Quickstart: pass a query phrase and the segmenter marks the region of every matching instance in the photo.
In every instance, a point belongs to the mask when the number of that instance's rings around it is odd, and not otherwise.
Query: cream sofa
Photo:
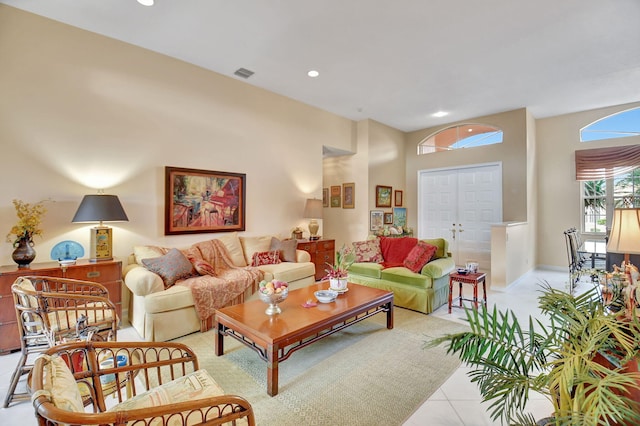
[[[211,327],[212,318],[202,320],[198,317],[190,288],[182,285],[173,285],[166,289],[162,278],[144,266],[142,260],[147,246],[134,247],[134,253],[129,258],[129,263],[124,270],[124,281],[131,293],[129,311],[129,320],[141,337],[148,341],[165,341],[198,331],[204,331]],[[305,287],[315,282],[315,265],[311,262],[309,252],[295,249],[295,261],[284,261],[280,263],[256,266],[264,275],[265,280],[277,279],[288,282],[290,289]],[[244,267],[250,264],[254,253],[268,251],[271,246],[272,236],[242,237],[234,232],[222,235],[218,238],[225,246],[235,266]],[[254,287],[248,289],[230,304],[238,303],[249,298],[256,298]],[[196,280],[205,278],[205,276],[194,276],[186,280]]]

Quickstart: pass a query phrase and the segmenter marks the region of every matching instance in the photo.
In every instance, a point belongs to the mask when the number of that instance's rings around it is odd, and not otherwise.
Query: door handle
[[[455,240],[456,233],[455,224],[452,224],[453,228],[450,229],[450,230],[452,233],[452,239]]]

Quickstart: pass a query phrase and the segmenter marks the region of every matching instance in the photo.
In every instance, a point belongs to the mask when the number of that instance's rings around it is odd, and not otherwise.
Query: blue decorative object
[[[67,240],[59,243],[54,246],[51,251],[51,259],[60,261],[64,261],[75,260],[84,256],[84,250],[81,244],[77,242],[69,240]]]

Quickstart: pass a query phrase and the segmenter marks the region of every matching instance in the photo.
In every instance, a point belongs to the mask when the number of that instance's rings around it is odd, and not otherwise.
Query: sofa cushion
[[[384,266],[388,268],[389,267],[403,266],[405,259],[411,250],[417,243],[418,239],[411,237],[404,237],[396,238],[383,236],[379,238],[380,240],[380,245],[384,261]]]
[[[278,250],[280,253],[280,257],[281,261],[286,262],[296,262],[296,258],[297,240],[293,239],[286,240],[282,240],[282,241],[275,237],[272,237],[269,250]]]
[[[380,246],[380,240],[376,237],[375,239],[363,241],[354,242],[352,243],[354,252],[356,257],[355,262],[372,262],[379,263],[384,260],[382,254]]]
[[[71,371],[65,361],[59,355],[48,355],[44,354],[40,356],[46,360],[43,371],[43,392],[48,393],[51,398],[53,404],[58,408],[67,411],[84,413],[84,409],[81,394],[76,381]]]
[[[448,245],[446,240],[442,238],[436,238],[432,239],[422,239],[422,241],[426,243],[438,247],[432,259],[437,259],[449,256],[448,255],[447,251]]]
[[[240,240],[244,254],[245,260],[247,265],[251,265],[254,253],[259,252],[264,252],[269,251],[272,236],[261,236],[257,237],[240,237]]]
[[[139,246],[134,246],[133,251],[136,263],[143,266],[142,260],[144,259],[160,257],[168,252],[168,249],[162,247],[149,245],[143,245]]]
[[[177,310],[194,306],[194,301],[191,289],[188,287],[180,285],[175,285],[163,291],[151,294],[144,298],[144,311],[148,314],[159,313]],[[210,278],[209,274],[208,275],[200,276],[188,278],[188,280],[205,280]]]
[[[264,265],[276,264],[281,263],[280,257],[280,253],[277,249],[272,251],[256,252],[252,256],[251,266],[255,267],[259,266]]]
[[[391,267],[381,271],[381,279],[394,282],[410,285],[422,288],[430,288],[433,282],[431,277],[417,273],[415,273],[405,267]]]
[[[409,253],[403,262],[404,266],[411,270],[412,272],[419,273],[422,268],[432,257],[436,251],[437,247],[433,245],[428,244],[422,241],[418,241],[418,242]]]
[[[189,277],[197,274],[193,267],[192,263],[188,259],[182,252],[177,249],[173,248],[166,254],[161,257],[142,259],[142,262],[147,269],[159,275],[162,279],[166,288],[171,287],[177,280]]]
[[[352,264],[349,268],[349,273],[361,275],[368,277],[379,279],[380,278],[383,267],[381,264],[377,263],[366,262],[362,263],[357,262]]]
[[[287,282],[289,283],[295,281],[309,277],[315,276],[315,265],[310,262],[299,263],[283,262],[278,264],[264,265],[258,267],[264,274],[264,280],[269,281],[274,279]]]
[[[227,250],[229,254],[234,265],[239,267],[243,267],[248,265],[245,259],[243,249],[237,232],[231,232],[218,237],[218,240],[222,242]]]
[[[109,411],[131,410],[136,409],[154,407],[223,395],[225,393],[206,370],[200,369],[144,392],[118,404],[108,410]]]

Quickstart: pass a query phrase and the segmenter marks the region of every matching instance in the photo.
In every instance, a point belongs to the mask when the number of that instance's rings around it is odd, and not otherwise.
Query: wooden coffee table
[[[381,312],[387,312],[387,329],[393,329],[393,293],[360,285],[349,283],[347,292],[339,295],[336,301],[326,304],[320,303],[315,307],[306,308],[301,305],[309,299],[315,300],[314,291],[329,288],[329,282],[321,282],[305,288],[290,291],[286,300],[279,304],[283,312],[273,316],[265,315],[266,304],[259,299],[223,308],[216,312],[213,325],[217,331],[214,344],[216,356],[221,356],[224,352],[224,336],[230,336],[257,352],[258,356],[267,363],[267,392],[271,397],[278,394],[278,363],[288,358],[294,352],[338,331]]]

